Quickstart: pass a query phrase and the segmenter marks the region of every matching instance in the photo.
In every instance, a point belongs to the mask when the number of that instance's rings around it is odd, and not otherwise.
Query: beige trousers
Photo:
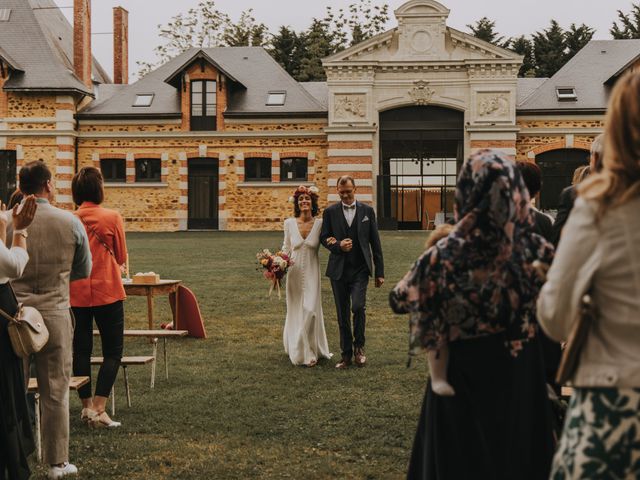
[[[69,461],[69,385],[72,369],[73,332],[74,332],[73,318],[70,310],[40,310],[49,331],[49,340],[43,349],[35,355],[35,361],[40,399],[43,462],[52,465]]]

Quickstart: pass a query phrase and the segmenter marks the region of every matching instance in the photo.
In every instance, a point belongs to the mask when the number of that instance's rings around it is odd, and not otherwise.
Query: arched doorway
[[[578,149],[559,149],[542,153],[536,156],[536,162],[541,169],[542,173],[542,186],[540,194],[540,209],[545,210],[557,210],[559,202],[560,195],[563,189],[571,185],[572,180],[575,169],[581,166],[588,165],[589,161],[589,151]]]
[[[427,229],[432,227],[436,219],[445,220],[453,214],[454,197],[456,180],[463,156],[464,112],[435,106],[413,106],[390,110],[380,113],[380,174],[377,179],[377,201],[379,224],[383,229]]]

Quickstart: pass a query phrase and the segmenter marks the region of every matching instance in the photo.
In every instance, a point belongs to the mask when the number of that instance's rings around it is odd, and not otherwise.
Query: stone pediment
[[[373,65],[422,62],[457,63],[468,61],[474,62],[488,60],[492,63],[521,63],[522,57],[508,50],[496,46],[467,34],[446,26],[449,10],[435,0],[411,0],[403,5],[394,12],[398,21],[398,27],[378,35],[327,58],[322,62],[326,67],[347,65],[351,63],[361,65],[369,63]]]

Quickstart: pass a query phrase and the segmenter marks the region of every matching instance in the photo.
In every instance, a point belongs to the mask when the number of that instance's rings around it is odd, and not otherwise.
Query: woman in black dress
[[[498,480],[542,480],[548,477],[554,446],[550,407],[547,397],[541,352],[536,337],[535,303],[541,284],[533,267],[535,259],[550,264],[553,248],[541,237],[532,233],[528,194],[520,175],[512,161],[495,151],[483,150],[473,155],[463,166],[456,189],[456,225],[453,232],[426,251],[391,293],[390,302],[395,313],[411,313],[412,352],[420,349],[437,350],[447,344],[449,352],[448,380],[455,392],[454,396],[436,396],[428,382],[408,472],[408,479],[451,480],[477,479]]]
[[[29,478],[30,472],[26,457],[35,450],[27,404],[22,361],[13,351],[7,330],[8,320],[0,315],[0,480],[21,480]],[[26,228],[30,225],[36,210],[35,198],[31,196],[25,200],[20,212],[17,213],[18,206],[12,211],[14,231],[11,250],[6,248],[5,243],[7,220],[7,212],[0,212],[0,308],[12,317],[17,310],[17,303],[9,284],[9,280],[20,277],[29,259],[26,249]]]

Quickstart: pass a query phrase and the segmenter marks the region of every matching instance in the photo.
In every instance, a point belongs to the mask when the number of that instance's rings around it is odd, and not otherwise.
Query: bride
[[[293,364],[314,367],[320,358],[329,358],[333,355],[329,351],[324,324],[321,300],[320,281],[321,277],[318,253],[322,220],[314,217],[318,214],[318,191],[316,187],[299,186],[293,194],[294,217],[286,219],[284,223],[284,242],[282,250],[290,255],[294,263],[288,270],[286,285],[286,296],[287,312],[283,335],[284,348]]]

